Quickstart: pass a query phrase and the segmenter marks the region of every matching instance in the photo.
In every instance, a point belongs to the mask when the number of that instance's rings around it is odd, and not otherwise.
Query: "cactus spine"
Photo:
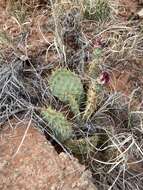
[[[89,66],[88,75],[90,78],[89,85],[87,93],[87,98],[86,107],[84,112],[83,119],[84,119],[88,120],[90,116],[91,116],[94,111],[96,111],[97,107],[100,102],[101,98],[102,98],[101,95],[102,88],[100,84],[98,84],[97,79],[99,75],[99,64],[101,60],[100,61],[101,51],[98,47],[95,52],[95,57],[94,61],[91,62]]]
[[[91,81],[91,83],[88,90],[87,95],[87,101],[86,108],[84,113],[83,118],[88,120],[94,111],[97,110],[97,106],[99,102],[101,97],[100,96],[99,94],[100,88],[99,91],[97,89],[98,85],[95,81]]]
[[[54,136],[61,142],[63,142],[71,138],[72,136],[73,131],[72,130],[72,126],[70,122],[68,121],[67,120],[64,115],[60,112],[55,111],[55,110],[50,107],[49,107],[46,109],[41,111],[41,113],[43,117],[44,120],[48,122],[50,128]]]
[[[80,103],[82,99],[84,93],[83,86],[80,79],[75,73],[70,71],[66,69],[60,69],[62,68],[58,69],[52,74],[52,75],[49,81],[50,88],[53,95],[55,96],[60,100],[66,103],[68,103],[71,108],[71,109],[75,115],[79,115],[80,111],[79,110]]]

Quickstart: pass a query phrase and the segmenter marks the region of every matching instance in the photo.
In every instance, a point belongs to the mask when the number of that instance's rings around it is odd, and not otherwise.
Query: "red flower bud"
[[[103,71],[100,77],[100,80],[102,84],[107,84],[109,82],[110,78],[110,76],[108,72],[104,71],[104,73]]]

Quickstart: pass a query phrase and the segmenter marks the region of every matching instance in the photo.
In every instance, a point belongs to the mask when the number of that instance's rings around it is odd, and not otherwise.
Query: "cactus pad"
[[[50,128],[53,134],[60,142],[65,142],[63,141],[67,140],[72,137],[72,126],[70,122],[68,121],[67,120],[64,115],[60,112],[58,112],[49,107],[49,108],[45,109],[47,110],[42,110],[41,115],[42,113],[42,115],[46,122],[47,121]]]
[[[97,106],[100,104],[103,97],[102,90],[103,92],[103,88],[102,85],[98,84],[97,79],[98,78],[101,71],[99,66],[102,61],[101,55],[102,51],[98,48],[96,48],[94,52],[94,55],[95,59],[91,62],[90,62],[89,66],[88,73],[87,73],[90,78],[90,81],[88,86],[87,97],[86,107],[84,112],[83,119],[84,119],[88,120],[93,113],[97,110]]]
[[[83,138],[75,140],[73,139],[70,140],[65,143],[66,147],[70,149],[73,154],[79,155],[83,154],[81,155],[87,154],[92,151],[93,151],[97,144],[98,140],[98,139],[97,135],[93,135],[95,136]]]
[[[50,87],[52,94],[58,98],[62,101],[69,104],[71,108],[71,109],[75,114],[79,114],[79,105],[83,96],[84,90],[83,91],[83,86],[80,79],[75,73],[70,71],[66,69],[57,69],[52,75],[49,82]]]

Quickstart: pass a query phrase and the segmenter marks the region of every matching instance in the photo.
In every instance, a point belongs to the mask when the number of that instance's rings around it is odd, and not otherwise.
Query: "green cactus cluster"
[[[85,111],[82,115],[82,113],[80,113],[80,105],[83,99],[84,95],[84,90],[83,85],[79,76],[73,72],[65,68],[59,68],[54,71],[51,75],[48,82],[49,82],[49,87],[53,96],[57,97],[59,100],[67,104],[69,104],[71,111],[75,114],[75,118],[79,118],[78,114],[84,117],[80,117],[81,121],[85,122],[97,108],[99,91],[95,82],[95,78],[97,77],[98,66],[97,65],[101,55],[97,55],[97,59],[89,66],[88,74],[91,78],[91,80],[89,84],[89,89],[87,93],[87,100],[86,104]],[[75,133],[72,123],[70,122],[62,112],[54,110],[54,109],[49,106],[47,109],[42,109],[41,114],[51,130],[53,135],[61,142],[64,143],[65,147],[71,150],[72,153],[76,155],[83,155],[87,154],[95,148],[98,142],[98,137],[96,134],[92,134],[92,136],[83,138],[84,137],[81,137],[77,139]]]
[[[82,83],[80,79],[75,73],[70,71],[70,70],[60,68],[53,72],[53,73],[49,81],[49,83],[50,89],[53,95],[63,102],[69,104],[69,105],[71,108],[71,109],[75,115],[79,115],[80,113],[79,109],[81,101],[84,95],[84,92]]]
[[[111,10],[110,9],[109,4],[107,0],[95,0],[91,1],[85,0],[85,9],[84,14],[85,18],[92,20],[99,21],[104,21],[108,19],[110,15]]]
[[[94,149],[97,144],[98,140],[98,139],[97,135],[93,134],[95,135],[91,137],[87,137],[78,139],[74,139],[74,130],[73,132],[71,121],[70,123],[62,113],[55,110],[50,107],[46,108],[48,109],[43,109],[41,112],[41,116],[42,114],[43,118],[48,124],[53,134],[57,140],[63,143],[64,143],[65,147],[71,150],[72,153],[76,155],[83,155],[87,154]]]

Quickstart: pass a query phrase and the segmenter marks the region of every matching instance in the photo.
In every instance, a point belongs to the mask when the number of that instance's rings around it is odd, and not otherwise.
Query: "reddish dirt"
[[[0,20],[0,30],[4,31],[7,36],[12,40],[12,43],[6,43],[0,44],[0,49],[4,52],[9,54],[10,50],[13,51],[14,49],[15,54],[20,58],[24,56],[29,58],[34,57],[38,57],[42,59],[41,62],[49,63],[51,60],[58,59],[52,54],[47,59],[47,55],[46,52],[49,46],[53,43],[54,37],[51,27],[50,9],[46,9],[46,12],[44,9],[43,2],[37,1],[29,2],[23,1],[25,2],[24,6],[25,8],[27,4],[28,9],[24,10],[25,12],[26,18],[21,24],[19,21],[15,16],[13,16],[14,12],[10,8],[15,5],[10,6],[10,5],[9,1],[4,1],[0,0],[0,13],[1,11]],[[41,55],[43,55],[44,54],[43,58]],[[49,47],[49,51],[50,53],[50,49]]]
[[[142,98],[143,94],[142,90],[143,86],[143,79],[142,70],[143,64],[142,60],[129,60],[126,66],[120,65],[113,69],[111,75],[109,86],[110,91],[117,92],[121,92],[127,96],[131,96],[130,97],[134,94],[131,104],[132,108],[135,109],[141,108],[142,110]]]
[[[29,128],[21,147],[17,153],[17,151],[25,132],[27,129],[26,124],[13,129],[6,126],[0,135],[0,190],[17,190],[21,189],[26,190],[58,190],[96,190],[95,186],[91,183],[91,175],[89,171],[85,171],[85,167],[79,164],[75,158],[69,158],[64,152],[58,155],[54,149],[51,144],[46,141],[44,136],[38,132],[38,130],[31,126]]]
[[[121,7],[121,12],[119,14],[122,16],[127,17],[133,13],[137,13],[136,12],[138,8],[139,4],[138,0],[119,0],[119,4]]]

